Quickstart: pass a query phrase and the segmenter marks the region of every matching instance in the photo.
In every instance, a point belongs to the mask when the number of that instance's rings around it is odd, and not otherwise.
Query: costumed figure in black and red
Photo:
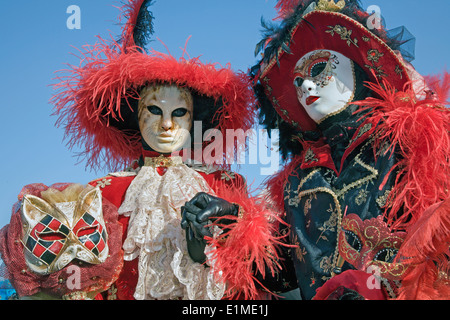
[[[251,71],[260,110],[260,119],[267,129],[280,129],[280,150],[286,162],[283,169],[267,181],[268,195],[273,210],[283,213],[285,222],[289,225],[287,244],[279,247],[278,272],[253,273],[259,284],[274,293],[300,288],[301,299],[450,299],[449,270],[450,221],[449,199],[450,169],[449,162],[450,150],[448,98],[450,77],[447,73],[434,77],[421,77],[410,64],[413,57],[406,48],[415,42],[405,28],[390,30],[370,28],[369,14],[363,10],[358,1],[308,0],[278,1],[280,24],[266,23],[265,37],[257,46],[257,53],[263,52],[262,60]],[[204,222],[216,206],[213,200],[204,206],[193,221]],[[215,243],[214,239],[207,238],[207,244]],[[239,222],[227,228],[239,228]]]
[[[246,217],[240,218],[242,228],[248,229],[248,233],[240,232],[234,237],[243,246],[247,243],[257,249],[241,268],[233,270],[242,283],[250,279],[253,263],[265,266],[275,264],[267,255],[267,251],[275,251],[276,238],[267,232],[273,228],[266,218],[272,214],[247,195],[244,178],[230,171],[225,144],[226,130],[250,130],[255,118],[254,98],[248,75],[212,64],[205,64],[196,59],[175,58],[158,52],[146,52],[144,48],[152,32],[152,15],[148,10],[151,0],[131,0],[122,8],[126,21],[120,41],[107,41],[100,38],[98,44],[84,48],[81,66],[73,66],[55,86],[58,91],[53,100],[59,125],[64,125],[70,146],[83,146],[88,165],[94,168],[107,168],[113,173],[89,183],[88,189],[92,188],[112,211],[111,222],[105,217],[109,238],[116,241],[109,247],[110,252],[119,252],[114,257],[102,251],[86,263],[97,263],[100,269],[103,262],[112,260],[112,272],[107,274],[95,273],[95,277],[110,276],[99,285],[92,289],[85,286],[84,277],[75,295],[71,292],[69,298],[120,299],[224,299],[231,291],[221,277],[215,275],[212,268],[206,268],[202,263],[217,247],[211,246],[187,247],[186,241],[196,242],[195,228],[180,225],[182,207],[199,192],[228,200],[231,219],[237,219],[239,207],[248,207]],[[70,197],[62,206],[47,201],[46,208],[53,213],[43,216],[43,190],[33,186],[34,192],[20,198],[22,205],[13,216],[15,229],[8,227],[3,230],[1,248],[13,285],[18,289],[31,279],[35,285],[32,290],[19,290],[19,296],[32,296],[38,293],[67,298],[65,269],[58,274],[54,272],[67,265],[53,262],[61,259],[60,253],[68,250],[69,236],[77,244],[88,246],[84,240],[90,233],[77,231],[79,215],[90,213],[82,208],[66,204],[79,198]],[[33,200],[40,214],[32,214],[32,223],[20,218]],[[105,224],[91,222],[89,232],[105,230]],[[74,263],[80,260],[75,250],[71,250]],[[233,145],[233,156],[243,146]],[[224,230],[211,228],[207,231],[215,234]],[[65,187],[55,186],[58,192],[63,192]],[[67,218],[72,212],[76,212],[76,218]],[[47,252],[51,253],[54,260],[47,259]],[[45,248],[35,249],[36,242]],[[98,250],[89,244],[88,251]],[[192,260],[190,256],[198,257],[199,263]],[[33,268],[34,264],[40,264],[40,269]],[[22,224],[26,237],[22,237]],[[127,170],[115,172],[127,166]],[[99,278],[89,277],[94,282]],[[47,278],[52,280],[47,286]]]

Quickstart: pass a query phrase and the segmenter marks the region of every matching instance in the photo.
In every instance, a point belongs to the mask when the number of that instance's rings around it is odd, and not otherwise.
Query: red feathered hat
[[[355,135],[362,134],[365,125],[370,124],[371,130],[365,133],[367,137],[376,131],[374,146],[379,149],[383,143],[389,142],[389,152],[397,152],[399,156],[395,166],[384,179],[388,178],[391,172],[396,172],[396,180],[387,202],[391,205],[385,207],[388,224],[394,230],[404,230],[418,220],[426,209],[448,197],[450,170],[450,112],[448,108],[450,91],[450,75],[444,71],[443,76],[424,78],[409,64],[413,57],[407,45],[415,43],[413,37],[402,27],[388,31],[383,28],[369,29],[369,14],[362,9],[358,0],[279,0],[277,6],[282,22],[279,26],[267,23],[265,37],[257,46],[256,52],[263,52],[263,58],[252,70],[255,89],[266,126],[277,126],[289,133],[294,133],[302,139],[302,145],[287,150],[298,153],[293,162],[277,177],[271,181],[278,191],[295,166],[305,158],[298,155],[310,141],[306,140],[309,133],[302,135],[297,132],[320,131],[298,100],[294,84],[294,71],[297,61],[309,51],[327,49],[339,52],[355,62],[370,79],[364,84],[371,93],[371,97],[358,97],[363,101],[353,101],[353,105],[359,106],[356,112],[367,111]],[[289,128],[266,117],[274,114],[285,121]]]
[[[248,129],[252,126],[254,117],[253,96],[248,78],[244,73],[232,71],[230,67],[220,67],[215,64],[204,64],[198,58],[188,59],[182,58],[176,59],[172,56],[153,51],[147,52],[143,49],[147,39],[152,33],[152,15],[148,12],[149,0],[131,0],[121,8],[126,21],[120,41],[108,41],[101,39],[96,45],[86,47],[83,52],[82,67],[72,66],[66,75],[58,77],[59,82],[53,86],[58,90],[51,101],[56,105],[57,125],[65,125],[65,133],[69,140],[69,147],[77,145],[84,146],[85,150],[81,155],[87,159],[87,166],[95,168],[105,166],[110,170],[117,170],[140,156],[142,152],[141,138],[138,126],[131,119],[137,117],[130,102],[139,98],[139,90],[144,86],[156,83],[172,84],[187,88],[200,97],[202,102],[200,106],[196,106],[194,101],[194,114],[199,107],[203,118],[194,119],[212,124],[224,134],[226,129]]]
[[[283,22],[280,27],[268,27],[267,37],[261,41],[257,49],[264,50],[264,57],[254,78],[262,84],[266,96],[283,120],[296,129],[302,131],[316,130],[316,124],[308,115],[298,100],[294,83],[295,78],[294,69],[299,59],[307,53],[315,50],[326,49],[338,52],[352,60],[369,76],[370,81],[376,82],[381,79],[389,79],[390,83],[400,90],[411,79],[408,73],[408,68],[401,55],[393,50],[402,42],[397,39],[388,39],[386,31],[374,29],[370,30],[367,25],[369,14],[361,9],[357,2],[352,0],[335,2],[331,0],[314,1],[310,0],[280,0],[277,5],[279,12],[278,18],[283,18]],[[407,32],[405,28],[401,30]]]

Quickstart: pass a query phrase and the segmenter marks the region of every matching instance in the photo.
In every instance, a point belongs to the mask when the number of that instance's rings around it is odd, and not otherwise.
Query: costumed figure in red
[[[287,246],[279,246],[278,262],[280,267],[275,274],[267,271],[263,276],[256,269],[254,274],[262,286],[274,293],[300,288],[301,299],[450,299],[449,272],[450,216],[448,194],[450,179],[450,150],[448,98],[450,77],[447,73],[434,77],[423,77],[416,72],[410,63],[413,57],[407,49],[415,41],[404,27],[388,31],[381,26],[377,30],[368,23],[370,16],[357,1],[310,0],[278,1],[280,24],[266,23],[265,38],[258,44],[256,52],[263,52],[262,60],[251,70],[260,111],[260,119],[266,129],[280,129],[280,150],[286,162],[283,169],[267,181],[268,196],[275,210],[284,213],[284,220],[289,226]],[[192,221],[205,223],[212,214],[215,203],[206,200]],[[214,238],[206,238],[206,243],[215,244]],[[227,228],[239,228],[239,222]],[[197,196],[190,202],[198,204]]]
[[[247,256],[245,243],[258,248],[240,269],[233,270],[241,283],[253,282],[252,267],[255,263],[273,268],[276,263],[266,252],[274,252],[278,239],[268,231],[275,229],[269,221],[272,214],[247,195],[244,178],[229,170],[227,151],[233,151],[233,156],[246,147],[233,143],[232,149],[225,142],[227,130],[249,130],[255,118],[254,98],[249,77],[244,73],[233,72],[230,68],[200,62],[198,58],[177,60],[172,56],[153,51],[147,52],[144,48],[152,32],[152,15],[148,10],[151,0],[131,0],[122,8],[126,21],[121,39],[117,41],[107,41],[100,38],[97,44],[83,48],[81,66],[72,66],[55,86],[58,91],[53,98],[59,125],[63,125],[71,146],[84,146],[88,166],[95,168],[108,168],[113,173],[89,183],[115,211],[114,225],[120,225],[122,229],[108,232],[110,238],[121,238],[114,248],[123,254],[123,260],[116,261],[114,273],[95,298],[124,300],[133,299],[223,299],[239,288],[202,264],[217,248],[214,244],[206,247],[196,240],[200,236],[190,224],[181,226],[182,207],[198,193],[227,199],[229,219],[240,219],[242,227],[248,229],[248,233],[237,230],[233,238],[242,246],[238,257]],[[30,248],[24,240],[16,245],[19,251],[30,257]],[[24,228],[31,229],[42,216],[35,216],[32,225],[23,220]],[[220,227],[204,229],[214,235],[224,231]],[[44,237],[41,231],[32,229],[30,237]],[[8,233],[5,241],[17,241],[18,235]],[[251,208],[244,213],[239,214],[239,208]],[[46,272],[55,277],[52,268],[47,268]],[[214,265],[215,259],[208,259],[209,267]],[[25,274],[32,274],[35,270],[29,267]],[[17,269],[7,259],[8,268]],[[188,247],[187,241],[200,245]],[[84,291],[84,282],[78,291]],[[49,227],[56,232],[51,221]]]
[[[22,192],[10,225],[3,229],[0,248],[9,273],[9,278],[21,296],[84,299],[224,299],[235,290],[202,264],[192,260],[190,255],[204,261],[215,246],[188,247],[186,241],[196,242],[195,229],[180,224],[182,206],[199,193],[220,197],[232,203],[228,209],[231,219],[240,219],[250,232],[235,235],[236,241],[243,238],[260,246],[260,250],[239,270],[234,270],[242,283],[252,280],[251,267],[255,261],[261,265],[276,265],[267,256],[267,250],[275,252],[276,238],[266,232],[273,229],[268,220],[271,214],[247,196],[244,178],[229,170],[227,150],[236,154],[246,147],[233,143],[232,150],[225,148],[226,130],[250,130],[255,118],[254,98],[248,75],[212,64],[205,64],[196,59],[178,59],[155,51],[147,52],[144,48],[153,31],[149,0],[131,0],[122,7],[125,24],[120,41],[99,39],[98,43],[81,50],[83,56],[80,66],[72,66],[55,86],[58,91],[53,98],[59,125],[63,125],[71,147],[77,145],[84,147],[88,166],[98,169],[105,168],[114,173],[93,181],[86,187],[96,199],[87,201],[79,185],[56,185],[49,188],[42,185],[27,186]],[[82,266],[81,286],[75,291],[67,290],[67,268],[80,261]],[[244,217],[238,217],[239,206],[235,202],[250,208]],[[62,193],[59,201],[47,196]],[[211,228],[207,232],[215,234],[224,230]],[[65,190],[74,189],[78,192],[73,195]],[[93,244],[87,238],[98,241]],[[88,225],[81,225],[81,219]]]

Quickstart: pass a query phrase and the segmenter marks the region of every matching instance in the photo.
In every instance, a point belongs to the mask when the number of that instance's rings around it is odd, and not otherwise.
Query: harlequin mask
[[[23,232],[24,255],[28,267],[34,272],[40,275],[47,275],[62,269],[75,259],[92,264],[99,264],[105,261],[108,255],[107,234],[102,209],[102,197],[99,188],[85,188],[79,185],[73,185],[62,192],[52,189],[42,192],[41,198],[30,195],[24,196],[21,213]],[[72,201],[64,201],[68,199]]]
[[[359,216],[352,214],[348,214],[342,221],[342,229],[339,235],[339,250],[341,257],[351,264],[357,269],[365,272],[369,266],[375,266],[378,274],[384,278],[391,280],[400,280],[408,267],[394,260],[406,236],[406,233],[402,232],[391,233],[385,222],[384,223],[381,216],[375,218],[362,221]]]
[[[174,86],[155,85],[144,88],[141,93],[141,98],[139,104],[139,122],[140,130],[144,140],[153,150],[163,153],[169,153],[180,150],[190,142],[190,131],[192,126],[193,106],[193,99],[191,94],[188,90]]]
[[[341,110],[353,100],[356,85],[355,80],[353,62],[348,58],[337,52],[329,50],[315,50],[303,56],[297,63],[294,70],[294,86],[296,87],[298,99],[310,117],[317,123],[330,114]]]

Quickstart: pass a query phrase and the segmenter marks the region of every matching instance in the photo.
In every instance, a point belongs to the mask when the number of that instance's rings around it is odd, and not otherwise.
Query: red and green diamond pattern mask
[[[22,211],[23,234],[22,241],[25,247],[24,252],[26,262],[29,268],[34,272],[41,275],[47,275],[62,269],[75,259],[91,264],[98,264],[104,262],[108,256],[107,235],[102,209],[102,197],[99,189],[84,189],[75,201],[61,202],[47,201],[38,197],[30,195],[24,197]]]

